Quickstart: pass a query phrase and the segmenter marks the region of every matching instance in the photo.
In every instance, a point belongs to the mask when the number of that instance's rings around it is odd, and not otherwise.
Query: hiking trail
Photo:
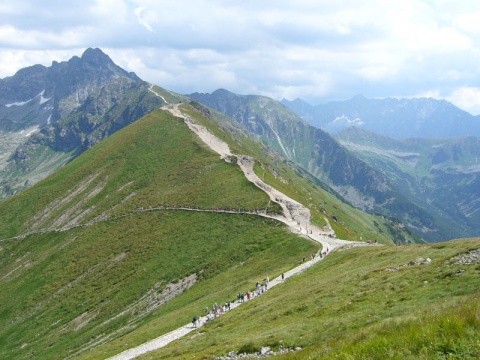
[[[310,223],[310,210],[298,202],[262,181],[254,172],[253,167],[255,162],[253,158],[243,155],[233,154],[226,143],[214,135],[206,128],[194,122],[192,118],[183,114],[180,109],[178,104],[164,106],[162,109],[167,110],[177,117],[182,118],[188,126],[209,148],[218,153],[223,160],[230,162],[231,157],[236,157],[238,164],[248,180],[269,195],[271,201],[278,203],[282,208],[284,215],[269,215],[265,213],[260,213],[256,215],[276,219],[288,225],[292,232],[305,235],[321,244],[326,254],[340,247],[347,246],[364,246],[368,244],[361,242],[354,242],[335,238],[333,230],[326,232],[322,229]],[[206,317],[202,316],[197,327],[190,323],[138,346],[127,350],[108,359],[111,360],[129,360],[151,351],[161,348],[173,341],[182,337],[206,323]],[[281,275],[269,282],[269,289],[281,283],[292,276],[301,272],[324,258],[316,255],[314,258],[284,273],[284,280]],[[243,302],[235,302],[230,305],[232,310],[241,305]]]

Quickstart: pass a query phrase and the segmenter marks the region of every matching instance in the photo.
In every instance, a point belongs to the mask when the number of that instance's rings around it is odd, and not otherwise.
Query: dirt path
[[[153,93],[155,95],[163,100],[165,104],[169,104],[168,103],[164,97],[153,90],[154,86],[153,84],[150,84],[149,91]]]
[[[199,319],[197,326],[193,326],[193,324],[189,323],[168,333],[154,339],[138,346],[127,350],[119,354],[109,358],[106,360],[130,360],[144,354],[161,348],[176,340],[181,338],[191,332],[202,326],[207,322],[207,318],[204,316]],[[319,261],[323,259],[316,255],[315,259],[307,261],[303,264],[284,273],[284,279],[280,276],[272,280],[270,280],[268,288],[270,289],[285,281],[289,278],[303,271]],[[231,303],[231,311],[235,309],[244,303],[236,301],[238,302]],[[245,302],[254,301],[260,296],[256,296],[250,300],[245,300]],[[214,319],[209,321],[216,321]]]
[[[205,127],[195,123],[192,118],[183,114],[179,108],[179,104],[165,106],[163,109],[170,111],[174,116],[182,118],[192,131],[196,133],[205,144],[209,146],[212,150],[218,153],[222,159],[227,160],[234,155],[237,159],[237,162],[247,179],[268,194],[271,200],[279,204],[283,210],[284,216],[270,216],[263,214],[258,214],[261,216],[272,217],[288,225],[293,233],[301,233],[322,244],[325,249],[333,250],[341,246],[353,243],[345,240],[336,239],[333,230],[327,233],[322,229],[310,223],[310,210],[298,202],[294,200],[262,181],[254,172],[253,167],[255,162],[253,158],[243,155],[233,154],[230,150],[228,144],[223,141],[208,131]],[[356,243],[362,245],[365,243]]]
[[[362,246],[367,244],[337,239],[330,236],[334,234],[332,230],[329,236],[320,228],[310,223],[310,210],[301,204],[263,182],[253,171],[254,159],[247,156],[232,154],[227,143],[216,137],[204,127],[196,123],[189,117],[181,113],[178,104],[165,106],[164,109],[170,111],[174,116],[183,118],[190,129],[194,132],[213,150],[219,154],[222,159],[226,160],[234,155],[237,159],[237,163],[245,174],[246,178],[268,194],[271,200],[277,203],[282,207],[284,215],[273,216],[261,213],[257,215],[276,219],[288,225],[292,232],[302,234],[322,244],[322,252],[329,254],[332,250],[346,245],[353,246]],[[206,323],[206,317],[201,317],[197,328],[190,323],[150,341],[112,357],[108,360],[129,360],[151,351],[158,349],[202,326]],[[323,260],[323,257],[315,256],[316,257],[284,273],[284,280],[281,275],[269,282],[269,288],[276,286],[294,275],[303,271],[319,261]],[[235,302],[231,305],[232,310],[241,305],[241,302]],[[248,301],[255,301],[254,298]]]

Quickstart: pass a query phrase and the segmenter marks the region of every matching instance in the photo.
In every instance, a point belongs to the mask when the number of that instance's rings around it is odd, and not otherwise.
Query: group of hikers
[[[329,250],[328,246],[325,251],[319,251],[318,255],[320,259],[321,259],[328,254]],[[311,257],[312,261],[315,259],[316,255],[315,253],[312,253]],[[307,262],[306,261],[306,257],[303,257],[302,262],[303,263]]]
[[[201,326],[202,322],[206,322],[211,320],[215,318],[223,316],[224,313],[231,310],[232,302],[229,301],[224,304],[220,306],[217,303],[213,304],[211,311],[207,306],[204,310],[204,317],[198,316],[194,316],[192,320],[192,325],[195,327]],[[254,290],[249,290],[245,293],[238,293],[236,303],[239,304],[252,299],[263,294],[268,290],[270,281],[267,276],[263,285],[259,282],[257,282]],[[318,253],[318,257],[322,258],[328,254],[329,249],[328,246],[325,250]],[[311,254],[312,260],[314,260],[317,254],[313,253]],[[285,278],[285,274],[283,272],[281,276],[282,282]],[[306,257],[303,257],[302,263],[306,263]]]
[[[224,304],[219,306],[217,303],[214,303],[211,310],[207,306],[204,310],[204,317],[198,316],[194,316],[192,320],[192,325],[195,327],[201,326],[203,322],[207,322],[221,316],[228,311],[230,311],[233,303],[229,301]],[[254,290],[249,290],[245,293],[238,293],[236,302],[239,304],[252,299],[256,297],[261,295],[268,290],[269,284],[269,277],[266,277],[265,282],[263,285],[259,282],[257,282]],[[282,272],[282,280],[284,279],[284,275]]]

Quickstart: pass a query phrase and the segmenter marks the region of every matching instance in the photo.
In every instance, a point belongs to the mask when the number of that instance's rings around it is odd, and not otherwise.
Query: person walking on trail
[[[284,273],[281,274],[282,281],[283,281],[285,276],[284,277]]]
[[[198,317],[194,316],[192,322],[193,327],[195,327],[196,329],[197,325],[197,318]]]

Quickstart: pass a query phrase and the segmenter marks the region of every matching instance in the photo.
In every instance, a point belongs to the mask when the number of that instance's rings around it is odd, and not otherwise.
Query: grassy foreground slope
[[[480,355],[480,294],[479,290],[480,266],[480,238],[427,245],[367,247],[335,252],[313,267],[230,313],[160,350],[145,355],[139,359],[188,359],[192,358],[209,359],[232,352],[253,352],[267,346],[276,351],[282,346],[290,348],[302,347],[302,351],[296,351],[277,357],[284,359],[478,359]]]
[[[83,353],[120,336],[130,333],[131,345],[150,339],[188,322],[197,311],[216,302],[228,301],[251,284],[267,276],[273,276],[294,266],[302,257],[318,250],[318,245],[292,234],[279,222],[250,215],[178,210],[180,206],[207,210],[220,208],[263,209],[270,206],[270,211],[278,211],[279,207],[269,203],[267,195],[247,181],[238,166],[226,163],[205,147],[183,122],[164,111],[156,111],[105,140],[35,186],[0,203],[0,359],[61,359]],[[110,355],[117,352],[117,343],[113,342]]]

